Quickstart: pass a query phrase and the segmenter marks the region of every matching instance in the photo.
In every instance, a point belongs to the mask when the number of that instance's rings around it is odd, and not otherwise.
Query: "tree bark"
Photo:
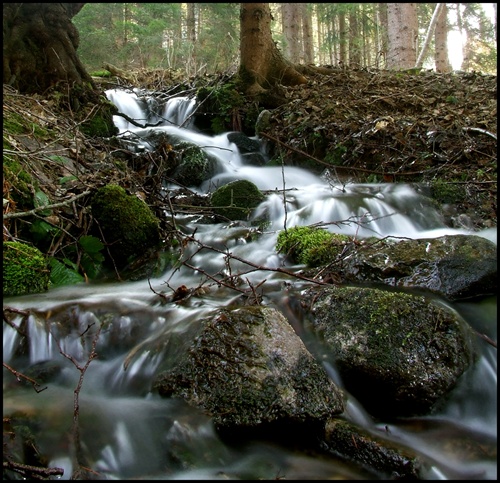
[[[446,4],[443,4],[439,17],[438,17],[435,29],[435,66],[436,72],[451,72],[452,68],[449,61],[447,40],[448,32],[447,16],[448,10]]]
[[[274,43],[271,32],[271,15],[268,3],[240,3],[240,57],[239,78],[247,95],[255,95],[264,94],[268,90],[280,84],[285,85],[295,85],[307,83],[306,78],[296,70],[292,64],[285,59]]]
[[[388,29],[388,43],[387,66],[390,69],[407,69],[414,68],[416,61],[416,41],[418,37],[418,23],[415,3],[387,3]]]
[[[67,86],[71,89],[78,87],[88,91],[96,90],[92,79],[83,66],[76,53],[79,41],[78,31],[70,20],[83,8],[84,3],[33,3],[5,3],[3,10],[4,15],[3,46],[3,81],[24,93],[42,93],[54,86]]]
[[[300,4],[302,23],[303,51],[303,58],[305,64],[314,64],[313,32],[312,34],[312,22],[311,13],[306,3],[302,3]]]
[[[282,19],[282,28],[285,41],[285,56],[293,63],[299,63],[300,59],[301,45],[300,46],[301,20],[299,8],[300,8],[300,4],[292,3],[281,3]]]
[[[388,36],[387,34],[388,30],[387,3],[377,3],[378,25],[378,29],[377,42],[378,48],[376,66],[377,68],[382,69],[387,67],[386,59],[387,61],[388,43]]]

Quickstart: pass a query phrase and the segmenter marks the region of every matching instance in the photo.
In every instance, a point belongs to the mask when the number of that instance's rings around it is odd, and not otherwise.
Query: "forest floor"
[[[322,160],[322,165],[338,178],[364,182],[391,182],[426,183],[432,187],[434,196],[438,201],[455,205],[453,209],[473,217],[477,227],[496,226],[497,190],[497,78],[478,73],[440,74],[429,71],[415,73],[337,69],[330,75],[319,75],[307,84],[286,89],[287,103],[273,110],[270,127],[266,133],[293,161],[302,158],[305,151],[312,159]]]
[[[303,85],[280,89],[282,104],[269,109],[270,121],[260,137],[268,139],[274,156],[286,164],[308,167],[317,171],[326,169],[341,182],[365,182],[428,183],[434,191],[434,197],[439,203],[454,207],[447,214],[450,226],[460,226],[464,219],[476,229],[496,226],[497,190],[497,128],[496,77],[477,73],[439,74],[425,71],[418,73],[336,69],[329,75],[319,75]],[[79,226],[84,231],[87,215],[84,206],[91,190],[113,181],[149,201],[153,190],[145,175],[145,167],[125,162],[123,157],[117,156],[123,149],[108,139],[87,137],[79,128],[81,121],[70,109],[62,110],[56,96],[24,96],[4,86],[3,112],[4,164],[3,192],[4,204],[4,240],[14,238],[29,204],[23,204],[19,184],[21,177],[12,175],[12,169],[29,173],[29,188],[35,196],[35,206],[61,204],[60,216],[47,217],[47,222],[72,228]],[[147,71],[134,76],[135,86],[169,93],[181,91],[193,93],[202,86],[220,85],[232,78],[226,74],[183,79]],[[232,112],[238,123],[256,109],[255,102],[248,100]],[[11,171],[6,175],[6,158]]]

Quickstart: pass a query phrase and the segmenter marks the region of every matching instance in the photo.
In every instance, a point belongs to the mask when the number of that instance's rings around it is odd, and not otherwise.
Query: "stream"
[[[106,95],[124,113],[139,123],[159,126],[140,128],[116,115],[114,119],[122,137],[141,150],[152,149],[146,137],[153,131],[171,134],[197,144],[217,159],[218,171],[212,179],[192,190],[202,195],[233,179],[248,179],[266,192],[266,198],[256,209],[252,219],[266,215],[270,222],[263,228],[250,223],[209,223],[199,214],[176,214],[176,227],[217,251],[194,244],[186,247],[184,255],[197,270],[170,267],[160,276],[148,280],[74,285],[52,289],[42,294],[4,298],[4,307],[31,311],[26,321],[26,339],[4,321],[3,342],[3,362],[28,375],[34,368],[51,374],[43,391],[37,392],[29,385],[20,383],[4,368],[4,417],[21,412],[33,418],[36,441],[49,466],[64,468],[63,479],[69,479],[76,466],[72,437],[74,393],[81,372],[61,352],[72,356],[81,366],[86,363],[99,326],[103,327],[96,344],[97,358],[89,362],[79,397],[80,413],[79,423],[83,457],[98,479],[374,479],[373,475],[356,465],[334,458],[307,453],[268,441],[245,441],[229,445],[218,436],[209,417],[178,399],[161,398],[151,390],[155,376],[177,361],[182,340],[189,338],[192,323],[217,308],[240,302],[245,295],[215,282],[206,275],[238,274],[247,290],[251,285],[261,298],[261,303],[281,310],[310,351],[334,378],[335,370],[326,350],[304,325],[298,301],[307,282],[272,269],[285,267],[292,272],[304,267],[293,265],[274,249],[279,230],[297,225],[323,224],[330,231],[362,238],[370,236],[384,237],[431,238],[449,234],[471,234],[465,229],[448,228],[418,187],[404,184],[355,184],[328,174],[320,176],[296,167],[246,165],[235,144],[228,140],[227,133],[211,136],[199,132],[193,125],[195,99],[173,98],[164,105],[135,91],[109,90]],[[429,416],[391,421],[374,420],[352,396],[347,395],[346,418],[373,434],[383,434],[400,447],[415,451],[424,463],[423,479],[460,479],[493,480],[497,478],[497,349],[480,339],[480,359],[463,375],[441,408]],[[475,330],[497,340],[497,297],[489,298],[449,303]],[[154,292],[169,294],[182,284],[189,288],[204,287],[185,303],[168,302]],[[473,233],[496,242],[496,228]],[[13,316],[13,323],[20,327],[23,315]],[[266,157],[266,143],[261,142],[261,154]],[[178,187],[165,183],[165,193]]]

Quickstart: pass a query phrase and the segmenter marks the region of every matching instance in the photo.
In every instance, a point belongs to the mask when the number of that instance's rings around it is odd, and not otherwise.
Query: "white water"
[[[4,322],[4,361],[21,371],[50,359],[60,365],[60,373],[41,394],[19,385],[11,374],[4,370],[4,416],[20,410],[36,415],[42,423],[36,437],[51,465],[64,467],[67,480],[75,466],[70,447],[73,395],[80,372],[60,354],[60,348],[84,365],[97,326],[105,324],[97,345],[98,358],[91,363],[85,377],[80,400],[82,436],[90,466],[104,479],[278,479],[366,479],[366,474],[356,467],[334,459],[323,460],[258,441],[236,450],[220,441],[212,427],[210,419],[177,400],[161,399],[150,391],[155,374],[175,362],[179,350],[188,340],[198,320],[213,309],[234,302],[241,294],[219,287],[203,274],[185,268],[169,271],[149,281],[154,291],[169,294],[183,283],[192,289],[202,284],[210,290],[182,304],[165,303],[152,292],[147,281],[72,286],[53,289],[46,293],[6,299],[3,305],[31,311],[25,322],[29,333],[27,353],[18,354],[22,338]],[[270,269],[288,264],[274,249],[277,233],[285,227],[323,223],[329,230],[362,238],[370,235],[421,238],[469,232],[445,227],[437,213],[412,186],[396,184],[337,184],[298,168],[245,166],[234,144],[229,142],[226,135],[210,136],[177,127],[194,111],[192,99],[172,100],[163,108],[150,99],[140,100],[136,94],[109,90],[108,95],[121,111],[142,123],[154,124],[163,116],[165,123],[154,128],[140,129],[117,115],[116,122],[123,136],[133,139],[157,132],[176,135],[201,146],[219,159],[220,173],[195,191],[205,193],[232,179],[248,179],[269,192],[254,214],[254,220],[266,213],[271,222],[262,232],[249,223],[203,224],[190,216],[178,216],[178,225],[207,245]],[[481,342],[482,356],[478,364],[464,375],[443,409],[429,417],[391,423],[373,420],[357,401],[349,397],[345,417],[375,434],[387,436],[397,444],[405,445],[420,453],[429,466],[423,475],[427,479],[497,479],[495,458],[452,449],[457,442],[488,449],[496,448],[496,349]],[[269,270],[258,270],[234,258],[228,262],[224,253],[201,249],[194,242],[186,247],[185,257],[198,251],[189,262],[209,274],[240,274],[242,279],[254,285],[266,280],[259,290],[265,303],[280,308],[298,333],[307,336],[295,306],[304,283]],[[496,340],[496,297],[481,303],[465,302],[453,305],[472,327]],[[333,379],[338,377],[323,348],[313,343],[310,348]],[[476,233],[496,241],[496,229]],[[15,316],[14,323],[21,326],[22,316]],[[152,145],[143,139],[142,143],[147,149]]]

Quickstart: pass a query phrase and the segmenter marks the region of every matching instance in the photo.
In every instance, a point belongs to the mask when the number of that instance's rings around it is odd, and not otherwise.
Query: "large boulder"
[[[412,294],[362,287],[327,287],[319,290],[309,289],[302,302],[310,312],[309,323],[312,330],[327,346],[346,389],[352,394],[375,416],[388,418],[426,414],[456,385],[458,379],[475,359],[474,332],[455,312],[434,300]]]
[[[401,240],[387,239],[381,243],[368,243],[343,260],[341,271],[345,282],[358,282],[362,281],[379,282],[395,287],[406,288],[423,288],[451,300],[477,296],[497,294],[497,245],[482,237],[473,235],[448,235],[431,239]]]
[[[497,249],[496,244],[485,238],[475,235],[450,235],[429,239],[371,238],[359,241],[343,235],[339,235],[314,227],[293,227],[279,233],[276,250],[287,255],[295,262],[304,263],[311,267],[323,266],[323,278],[344,284],[364,284],[381,283],[392,287],[422,289],[454,301],[459,299],[497,294]]]
[[[182,397],[190,404],[202,408],[211,416],[219,429],[238,427],[239,430],[254,429],[266,426],[269,433],[269,424],[282,428],[318,423],[324,425],[325,421],[343,412],[344,408],[341,392],[309,352],[283,315],[275,309],[261,306],[245,306],[247,307],[220,309],[213,316],[202,319],[199,333],[177,365],[161,373],[154,384],[161,395]]]

